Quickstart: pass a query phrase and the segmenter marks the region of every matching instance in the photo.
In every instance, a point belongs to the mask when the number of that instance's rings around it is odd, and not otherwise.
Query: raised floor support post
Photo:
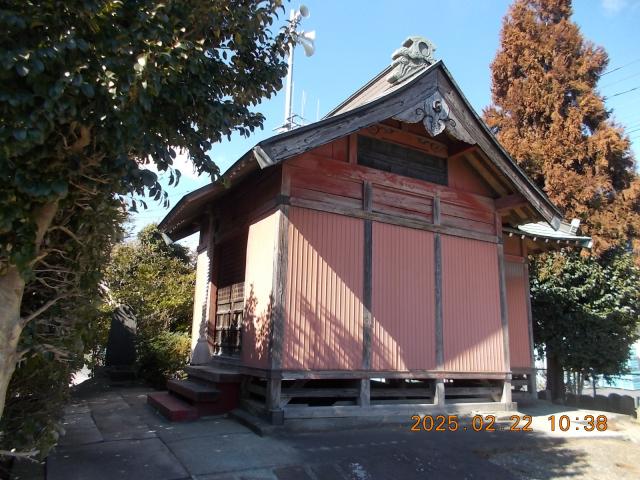
[[[503,384],[503,390],[501,398],[501,403],[507,404],[508,403],[512,403],[512,389],[511,378],[509,377],[507,378],[506,378]]]
[[[538,396],[537,395],[537,372],[535,368],[527,375],[528,385],[527,383],[527,389],[531,400],[537,400]]]
[[[361,407],[366,407],[370,406],[370,379],[366,378],[359,381],[359,390],[358,405],[363,406]]]
[[[267,391],[266,404],[269,420],[273,425],[280,425],[284,423],[284,412],[281,406],[281,379],[268,379],[267,386]]]
[[[435,383],[434,394],[434,405],[443,406],[446,404],[445,398],[445,390],[444,379],[437,379]]]

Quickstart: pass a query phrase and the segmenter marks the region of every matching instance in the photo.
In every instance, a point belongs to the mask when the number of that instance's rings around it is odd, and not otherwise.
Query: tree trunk
[[[562,400],[564,397],[564,375],[563,370],[557,357],[551,352],[547,352],[547,388],[550,392],[552,401]]]
[[[0,276],[0,419],[3,413],[9,384],[19,359],[18,344],[25,323],[21,317],[21,304],[25,286],[25,280],[15,266],[10,265],[5,275]],[[39,250],[43,239],[58,209],[58,202],[54,201],[39,207],[34,213],[34,220],[37,226],[37,231],[35,240],[36,248],[36,254]]]

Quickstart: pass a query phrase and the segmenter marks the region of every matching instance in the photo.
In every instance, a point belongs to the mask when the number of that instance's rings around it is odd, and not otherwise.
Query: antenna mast
[[[296,31],[302,19],[309,16],[309,10],[306,6],[301,5],[298,11],[291,10],[289,19],[290,25],[289,27],[294,41],[289,47],[288,60],[288,69],[286,81],[285,111],[284,116],[284,124],[276,129],[279,132],[289,131],[300,125],[295,122],[296,115],[292,113],[293,79],[293,68],[295,48],[297,44],[301,44],[307,57],[312,56],[315,51],[314,40],[315,42],[315,31],[306,32],[304,31]]]

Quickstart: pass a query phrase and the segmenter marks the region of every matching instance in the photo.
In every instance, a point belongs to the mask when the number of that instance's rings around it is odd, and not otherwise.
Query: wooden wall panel
[[[531,358],[528,321],[527,306],[527,281],[525,264],[520,262],[505,262],[505,275],[507,291],[509,334],[510,359],[512,368],[531,368]]]
[[[262,368],[267,368],[269,359],[268,349],[273,293],[273,278],[274,258],[277,242],[277,228],[281,212],[277,211],[249,226],[246,255],[245,284],[244,298],[245,302],[243,324],[241,358],[244,365]]]
[[[442,286],[444,349],[445,370],[453,372],[505,372],[500,311],[499,282],[498,271],[497,248],[495,244],[444,235],[442,235]]]
[[[373,259],[372,308],[373,320],[372,369],[402,371],[413,369],[436,369],[435,357],[434,240],[434,233],[385,224],[373,221]]]
[[[505,234],[504,241],[504,251],[505,255],[510,255],[519,257],[523,256],[522,242],[519,236],[515,235],[511,236]]]
[[[363,252],[364,230],[363,221],[344,216],[291,207],[289,211],[288,265],[283,348],[283,369],[323,370],[332,369],[360,369],[362,364],[363,280]]]
[[[358,165],[352,165],[315,154],[308,153],[288,160],[285,166],[285,174],[290,180],[290,194],[292,198],[320,202],[330,210],[332,206],[336,208],[362,210],[362,186],[365,181],[372,182],[372,212],[400,218],[432,223],[433,196],[439,195],[441,200],[441,225],[491,236],[496,234],[493,199],[402,176]]]
[[[491,197],[493,193],[491,187],[482,180],[482,178],[469,164],[462,155],[448,160],[448,174],[449,186],[453,189],[476,194],[488,197]]]

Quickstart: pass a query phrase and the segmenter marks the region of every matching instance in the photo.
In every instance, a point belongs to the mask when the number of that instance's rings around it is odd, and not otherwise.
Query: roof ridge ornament
[[[420,36],[409,36],[403,43],[401,47],[393,52],[392,57],[392,64],[393,70],[386,80],[393,85],[402,82],[424,67],[432,65],[435,61],[433,55],[436,50],[436,46],[424,37]]]

